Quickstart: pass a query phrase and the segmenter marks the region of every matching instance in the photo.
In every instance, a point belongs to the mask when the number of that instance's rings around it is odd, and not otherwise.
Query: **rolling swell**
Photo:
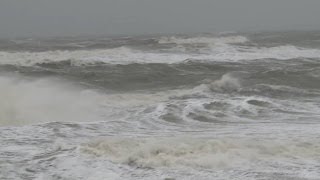
[[[317,90],[320,88],[319,79],[319,75],[320,64],[316,59],[308,62],[294,60],[283,62],[278,62],[275,60],[264,60],[254,63],[210,62],[201,62],[187,61],[183,63],[171,64],[156,63],[146,64],[140,64],[136,63],[125,65],[99,64],[87,66],[73,66],[71,61],[63,61],[55,63],[42,63],[31,67],[8,65],[1,65],[0,68],[5,72],[15,72],[36,77],[39,76],[55,76],[69,79],[78,82],[82,82],[97,87],[116,90],[138,90],[149,89],[166,88],[193,87],[203,83],[213,81],[221,77],[227,73],[239,74],[239,78],[246,87],[253,87],[252,92],[255,87],[261,91],[276,90],[272,86],[284,87],[277,90],[290,93],[291,89],[301,89],[307,91]]]
[[[319,175],[319,134],[320,82],[319,43],[315,40],[318,35],[296,34],[282,33],[239,34],[215,34],[129,37],[115,38],[65,38],[40,41],[29,39],[0,42],[0,180],[9,177],[13,179],[113,179],[164,179],[168,178],[188,179],[260,179],[317,179]]]

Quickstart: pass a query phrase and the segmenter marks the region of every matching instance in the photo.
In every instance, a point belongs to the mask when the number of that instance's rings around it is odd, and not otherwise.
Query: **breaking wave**
[[[221,168],[245,166],[249,164],[263,162],[271,163],[278,160],[292,162],[298,159],[311,160],[315,157],[319,157],[320,148],[316,142],[312,143],[295,142],[290,140],[282,141],[255,140],[253,139],[205,139],[183,138],[147,138],[143,139],[131,138],[110,138],[85,144],[81,148],[82,152],[105,157],[115,163],[119,163],[142,168],[167,167],[177,167],[208,168]]]
[[[80,90],[65,83],[58,80],[49,79],[27,80],[23,80],[19,78],[14,78],[0,77],[0,122],[0,126],[15,125],[21,125],[42,123],[49,122],[75,122],[100,120],[97,112],[99,105],[99,100],[101,103],[101,96],[92,91],[86,90]]]
[[[289,118],[291,122],[300,118],[305,118],[307,114],[312,114],[317,111],[318,105],[311,102],[302,102],[297,99],[277,98],[280,97],[297,97],[307,95],[316,95],[316,92],[309,92],[296,88],[267,85],[260,85],[246,86],[241,84],[241,80],[231,73],[227,73],[220,78],[214,81],[199,85],[191,90],[185,92],[181,91],[180,94],[169,96],[170,101],[168,102],[164,101],[157,104],[153,111],[146,114],[150,117],[154,117],[171,123],[191,123],[195,122],[216,123],[253,122],[268,122],[275,121],[280,122]]]
[[[58,50],[38,52],[18,51],[0,51],[0,65],[32,66],[45,63],[55,63],[63,61],[69,61],[72,66],[90,65],[99,63],[118,64],[147,63],[167,63],[165,64],[179,63],[187,61],[196,61],[213,62],[217,61],[221,62],[236,61],[258,60],[261,59],[274,59],[285,60],[299,58],[320,58],[320,49],[303,48],[291,45],[273,46],[274,47],[252,46],[244,44],[250,40],[243,36],[224,36],[220,37],[194,37],[190,38],[174,37],[163,37],[158,40],[159,44],[165,46],[156,46],[157,50],[150,47],[141,49],[128,46],[124,46],[110,49],[96,49],[74,50]]]
[[[249,41],[250,40],[246,37],[242,36],[234,36],[216,37],[198,37],[186,38],[182,38],[173,36],[171,37],[162,37],[158,42],[161,44],[168,44],[172,43],[179,44],[213,44],[211,45],[220,44],[232,44],[245,43]]]
[[[233,74],[226,74],[222,76],[221,79],[215,81],[210,84],[210,89],[214,91],[235,91],[241,88],[241,84],[239,80],[239,79],[236,78],[231,75]]]
[[[288,32],[269,38],[270,33],[253,34],[247,33],[248,38],[232,33],[213,37],[209,34],[169,37],[150,36],[132,37],[115,37],[104,39],[100,37],[85,37],[40,39],[12,42],[5,40],[0,43],[0,179],[164,179],[319,179],[320,145],[319,123],[320,115],[320,63],[320,44],[312,40],[319,38],[319,33],[314,34],[309,32],[298,36]]]

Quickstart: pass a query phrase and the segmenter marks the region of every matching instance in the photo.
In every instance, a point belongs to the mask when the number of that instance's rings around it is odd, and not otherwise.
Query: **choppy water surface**
[[[97,180],[108,179],[209,179],[298,179],[320,179],[320,32],[278,32],[276,33],[231,33],[128,37],[87,37],[32,39],[12,39],[0,40],[0,179],[41,179],[51,180],[62,179],[66,180],[87,179]]]

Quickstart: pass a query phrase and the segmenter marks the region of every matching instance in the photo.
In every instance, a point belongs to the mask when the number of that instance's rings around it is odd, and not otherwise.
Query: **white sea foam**
[[[76,87],[65,81],[50,78],[30,79],[26,79],[19,76],[10,77],[6,76],[0,76],[0,126],[15,125],[22,125],[43,123],[50,122],[91,122],[122,119],[135,113],[134,108],[144,109],[159,102],[168,100],[170,96],[178,95],[184,91],[179,90],[175,91],[146,94],[142,93],[129,93],[125,94],[121,93],[106,94],[92,90],[88,90],[78,87]],[[131,111],[126,110],[131,109]]]
[[[302,143],[304,142],[265,140],[260,141],[252,139],[204,139],[188,138],[184,138],[147,138],[143,139],[133,138],[109,138],[83,145],[82,151],[86,153],[107,157],[111,162],[126,164],[132,166],[153,168],[161,166],[166,167],[177,167],[181,166],[197,168],[220,168],[246,166],[253,163],[262,162],[285,161],[290,162],[296,159],[315,160],[314,157],[319,157],[320,153],[320,149],[316,142]]]
[[[250,40],[246,37],[242,36],[234,36],[216,37],[201,37],[183,38],[177,37],[171,36],[173,37],[162,37],[159,41],[160,44],[168,44],[172,43],[179,44],[210,44],[214,45],[219,44],[227,44],[244,43],[249,41]]]
[[[188,91],[181,91],[180,94],[172,94],[169,97],[170,101],[162,101],[157,103],[155,109],[147,115],[156,119],[162,119],[166,121],[177,123],[189,123],[196,124],[199,122],[213,123],[234,122],[257,122],[274,121],[279,122],[290,119],[292,121],[302,119],[306,117],[306,114],[313,114],[319,110],[318,105],[313,102],[302,102],[294,99],[288,100],[283,100],[253,94],[249,96],[245,92],[255,91],[251,89],[259,88],[259,85],[251,87],[241,86],[241,78],[237,78],[233,74],[227,73],[220,78],[211,82],[207,82],[196,87]],[[280,90],[287,93],[294,93],[302,91],[301,89],[287,87],[283,89],[277,86],[271,86],[267,88],[275,88],[275,90]],[[261,93],[259,89],[256,89],[257,93]],[[244,96],[240,94],[244,92]]]
[[[220,45],[211,45],[204,49],[200,49],[200,53],[189,53],[184,50],[172,53],[166,52],[152,52],[135,50],[125,47],[110,49],[81,50],[67,51],[57,51],[35,52],[10,52],[0,51],[0,64],[12,65],[31,66],[38,64],[59,62],[63,61],[70,60],[71,64],[76,66],[81,65],[88,65],[98,63],[123,64],[140,63],[178,63],[186,61],[184,60],[203,61],[207,62],[214,61],[237,61],[248,60],[269,59],[267,58],[283,60],[298,58],[320,58],[320,49],[311,49],[296,47],[291,45],[274,47],[245,47],[226,44],[222,44]]]
[[[35,52],[0,52],[0,64],[16,65],[27,66],[32,66],[36,64],[49,63],[59,62],[69,60],[71,61],[71,65],[80,65],[100,63],[122,64],[139,63],[173,63],[185,60],[189,57],[188,55],[157,53],[153,53],[143,52],[124,47],[109,49],[83,50],[67,51],[57,51]]]
[[[241,87],[240,80],[234,77],[230,74],[226,74],[222,76],[221,79],[215,81],[210,84],[210,89],[216,91],[235,91],[240,89]]]
[[[232,72],[215,79],[211,77],[198,83],[204,83],[191,89],[191,84],[171,90],[164,88],[153,90],[115,92],[86,90],[82,87],[75,87],[72,83],[57,79],[25,76],[0,76],[0,179],[95,179],[140,179],[159,179],[172,178],[190,180],[201,179],[318,179],[320,158],[319,107],[318,89],[311,91],[298,85],[294,88],[275,80],[272,86],[268,80],[247,76],[254,80],[249,82],[244,72]],[[177,40],[171,39],[161,47],[179,47],[176,51],[156,50],[136,50],[125,47],[112,49],[34,52],[0,52],[0,64],[8,64],[30,66],[40,63],[58,62],[68,60],[75,66],[102,62],[117,64],[142,63],[179,63],[187,59],[209,61],[237,61],[270,58],[282,60],[297,58],[319,58],[320,50],[303,48],[289,45],[274,47],[257,47],[247,46],[245,41],[234,39],[189,39]],[[320,78],[316,64],[310,64],[315,66],[308,74],[314,78]],[[35,125],[27,125],[53,121],[58,123]],[[196,74],[199,78],[208,74]],[[189,47],[199,49],[192,51]],[[280,98],[272,94],[279,94]],[[14,125],[26,125],[21,127]]]
[[[88,90],[83,90],[58,80],[49,79],[31,80],[23,80],[16,78],[1,77],[0,80],[0,125],[14,125],[35,124],[39,123],[60,121],[65,122],[82,122],[105,121],[109,117],[114,120],[122,120],[136,116],[139,111],[143,112],[139,117],[145,119],[153,118],[158,121],[158,119],[163,119],[171,121],[181,120],[196,123],[199,121],[210,122],[239,122],[257,120],[261,118],[272,120],[277,115],[277,120],[286,119],[291,116],[295,119],[307,113],[312,113],[317,111],[318,107],[316,104],[304,102],[303,104],[292,100],[280,100],[256,96],[244,96],[238,95],[235,97],[226,92],[237,92],[245,91],[245,87],[242,87],[239,79],[228,73],[224,75],[220,79],[200,85],[192,89],[187,89],[175,90],[148,94],[150,93],[103,94]]]
[[[57,80],[48,79],[32,80],[22,80],[18,78],[14,78],[0,77],[0,126],[7,125],[17,125],[34,124],[44,122],[69,122],[90,121],[99,120],[99,117],[96,111],[101,100],[101,97],[97,94],[93,92],[80,90],[67,84]]]

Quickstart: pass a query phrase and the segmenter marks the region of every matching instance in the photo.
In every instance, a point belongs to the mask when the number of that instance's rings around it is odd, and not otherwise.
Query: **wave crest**
[[[284,159],[288,161],[293,161],[296,159],[312,159],[320,155],[320,150],[316,143],[306,143],[291,141],[269,141],[267,140],[261,141],[241,139],[203,139],[181,138],[147,138],[143,139],[125,138],[110,138],[86,144],[81,147],[82,152],[100,156],[106,156],[111,162],[126,164],[132,166],[148,168],[159,167],[174,167],[181,166],[197,168],[222,168],[242,165],[246,163],[261,162],[266,162],[271,163],[276,160],[280,159]]]
[[[99,102],[100,96],[92,91],[86,90],[78,90],[78,89],[60,81],[47,79],[33,80],[22,80],[18,78],[10,78],[0,77],[0,122],[0,126],[34,124],[48,122],[82,122],[90,120],[99,120],[99,115],[95,114],[99,106]]]
[[[220,44],[232,44],[245,43],[249,41],[250,40],[246,37],[242,36],[233,36],[215,37],[200,37],[184,38],[172,36],[173,37],[162,37],[158,42],[161,44],[172,44],[170,43],[179,44],[213,44],[211,45]]]
[[[300,58],[320,58],[320,49],[309,49],[292,46],[264,47],[246,47],[227,45],[226,44],[221,46],[212,46],[202,49],[198,52],[189,52],[181,51],[177,52],[155,51],[149,51],[137,50],[125,47],[110,49],[81,50],[67,51],[57,51],[35,52],[10,52],[0,51],[0,64],[5,65],[32,66],[39,64],[70,61],[72,66],[90,65],[99,63],[118,64],[149,63],[164,63],[166,64],[181,63],[185,62],[186,60],[206,62],[228,62],[245,61],[267,59],[271,59],[286,60]]]
[[[241,84],[239,79],[235,78],[232,74],[226,74],[222,76],[221,79],[217,80],[213,82],[209,85],[209,88],[214,91],[228,91],[228,92],[232,91],[236,91],[240,89],[241,88]]]

